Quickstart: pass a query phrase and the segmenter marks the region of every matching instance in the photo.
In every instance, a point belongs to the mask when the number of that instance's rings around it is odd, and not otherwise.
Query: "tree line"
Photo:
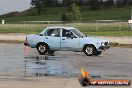
[[[100,8],[108,8],[114,5],[115,6],[120,7],[126,5],[132,4],[132,0],[31,0],[31,5],[36,8],[37,8],[38,12],[38,14],[41,14],[42,9],[46,7],[50,7],[65,6],[69,6],[73,3],[74,3],[78,6],[82,6],[85,5],[86,6],[90,6],[91,11],[92,10],[96,10]]]
[[[41,12],[44,11],[45,8],[50,7],[56,7],[63,6],[67,7],[67,12],[66,10],[63,14],[62,12],[62,20],[67,21],[79,21],[81,18],[81,14],[79,8],[79,6],[90,6],[88,7],[92,10],[97,10],[101,8],[109,8],[114,6],[119,7],[123,7],[121,6],[132,4],[132,0],[31,0],[31,4],[33,9],[34,7],[37,11],[38,15],[41,15]]]
[[[42,6],[51,6],[49,7],[54,6],[68,6],[74,2],[75,3],[80,6],[83,5],[91,5],[93,3],[98,3],[100,5],[116,5],[114,4],[118,5],[121,5],[132,4],[132,0],[31,0],[31,5],[40,4],[40,3],[44,5]]]

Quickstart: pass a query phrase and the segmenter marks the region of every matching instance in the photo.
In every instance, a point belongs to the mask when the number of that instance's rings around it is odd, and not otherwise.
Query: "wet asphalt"
[[[20,76],[24,76],[31,77],[29,76],[41,77],[48,76],[67,77],[77,77],[81,75],[81,68],[84,67],[89,73],[90,77],[95,78],[129,78],[131,77],[132,79],[132,49],[130,48],[125,48],[113,47],[108,50],[107,50],[104,52],[99,56],[87,56],[82,52],[61,51],[59,51],[55,52],[55,56],[51,56],[47,55],[48,56],[40,55],[39,55],[36,49],[30,49],[32,48],[26,49],[22,43],[20,44],[2,44],[1,42],[0,47],[0,75],[9,75]]]

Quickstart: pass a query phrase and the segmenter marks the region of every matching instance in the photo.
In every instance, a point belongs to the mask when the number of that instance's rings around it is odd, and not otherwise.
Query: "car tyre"
[[[50,51],[49,49],[48,54],[52,54],[50,55],[54,54],[55,51],[51,50]]]
[[[37,49],[40,55],[45,55],[48,51],[49,50],[48,45],[44,44],[45,43],[41,43],[37,45]]]
[[[96,48],[92,45],[86,45],[83,50],[83,51],[87,56],[91,56],[95,54],[96,50]]]
[[[101,54],[103,52],[101,51],[96,51],[93,55],[97,56]]]

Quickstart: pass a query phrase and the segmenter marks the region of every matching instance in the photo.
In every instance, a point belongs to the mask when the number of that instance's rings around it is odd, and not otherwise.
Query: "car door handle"
[[[61,39],[64,40],[66,39]]]
[[[46,39],[48,39],[47,36]]]

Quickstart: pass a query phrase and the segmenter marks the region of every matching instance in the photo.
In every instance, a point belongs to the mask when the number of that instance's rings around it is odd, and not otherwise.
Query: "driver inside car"
[[[65,33],[66,37],[72,37],[72,32],[69,31]]]

